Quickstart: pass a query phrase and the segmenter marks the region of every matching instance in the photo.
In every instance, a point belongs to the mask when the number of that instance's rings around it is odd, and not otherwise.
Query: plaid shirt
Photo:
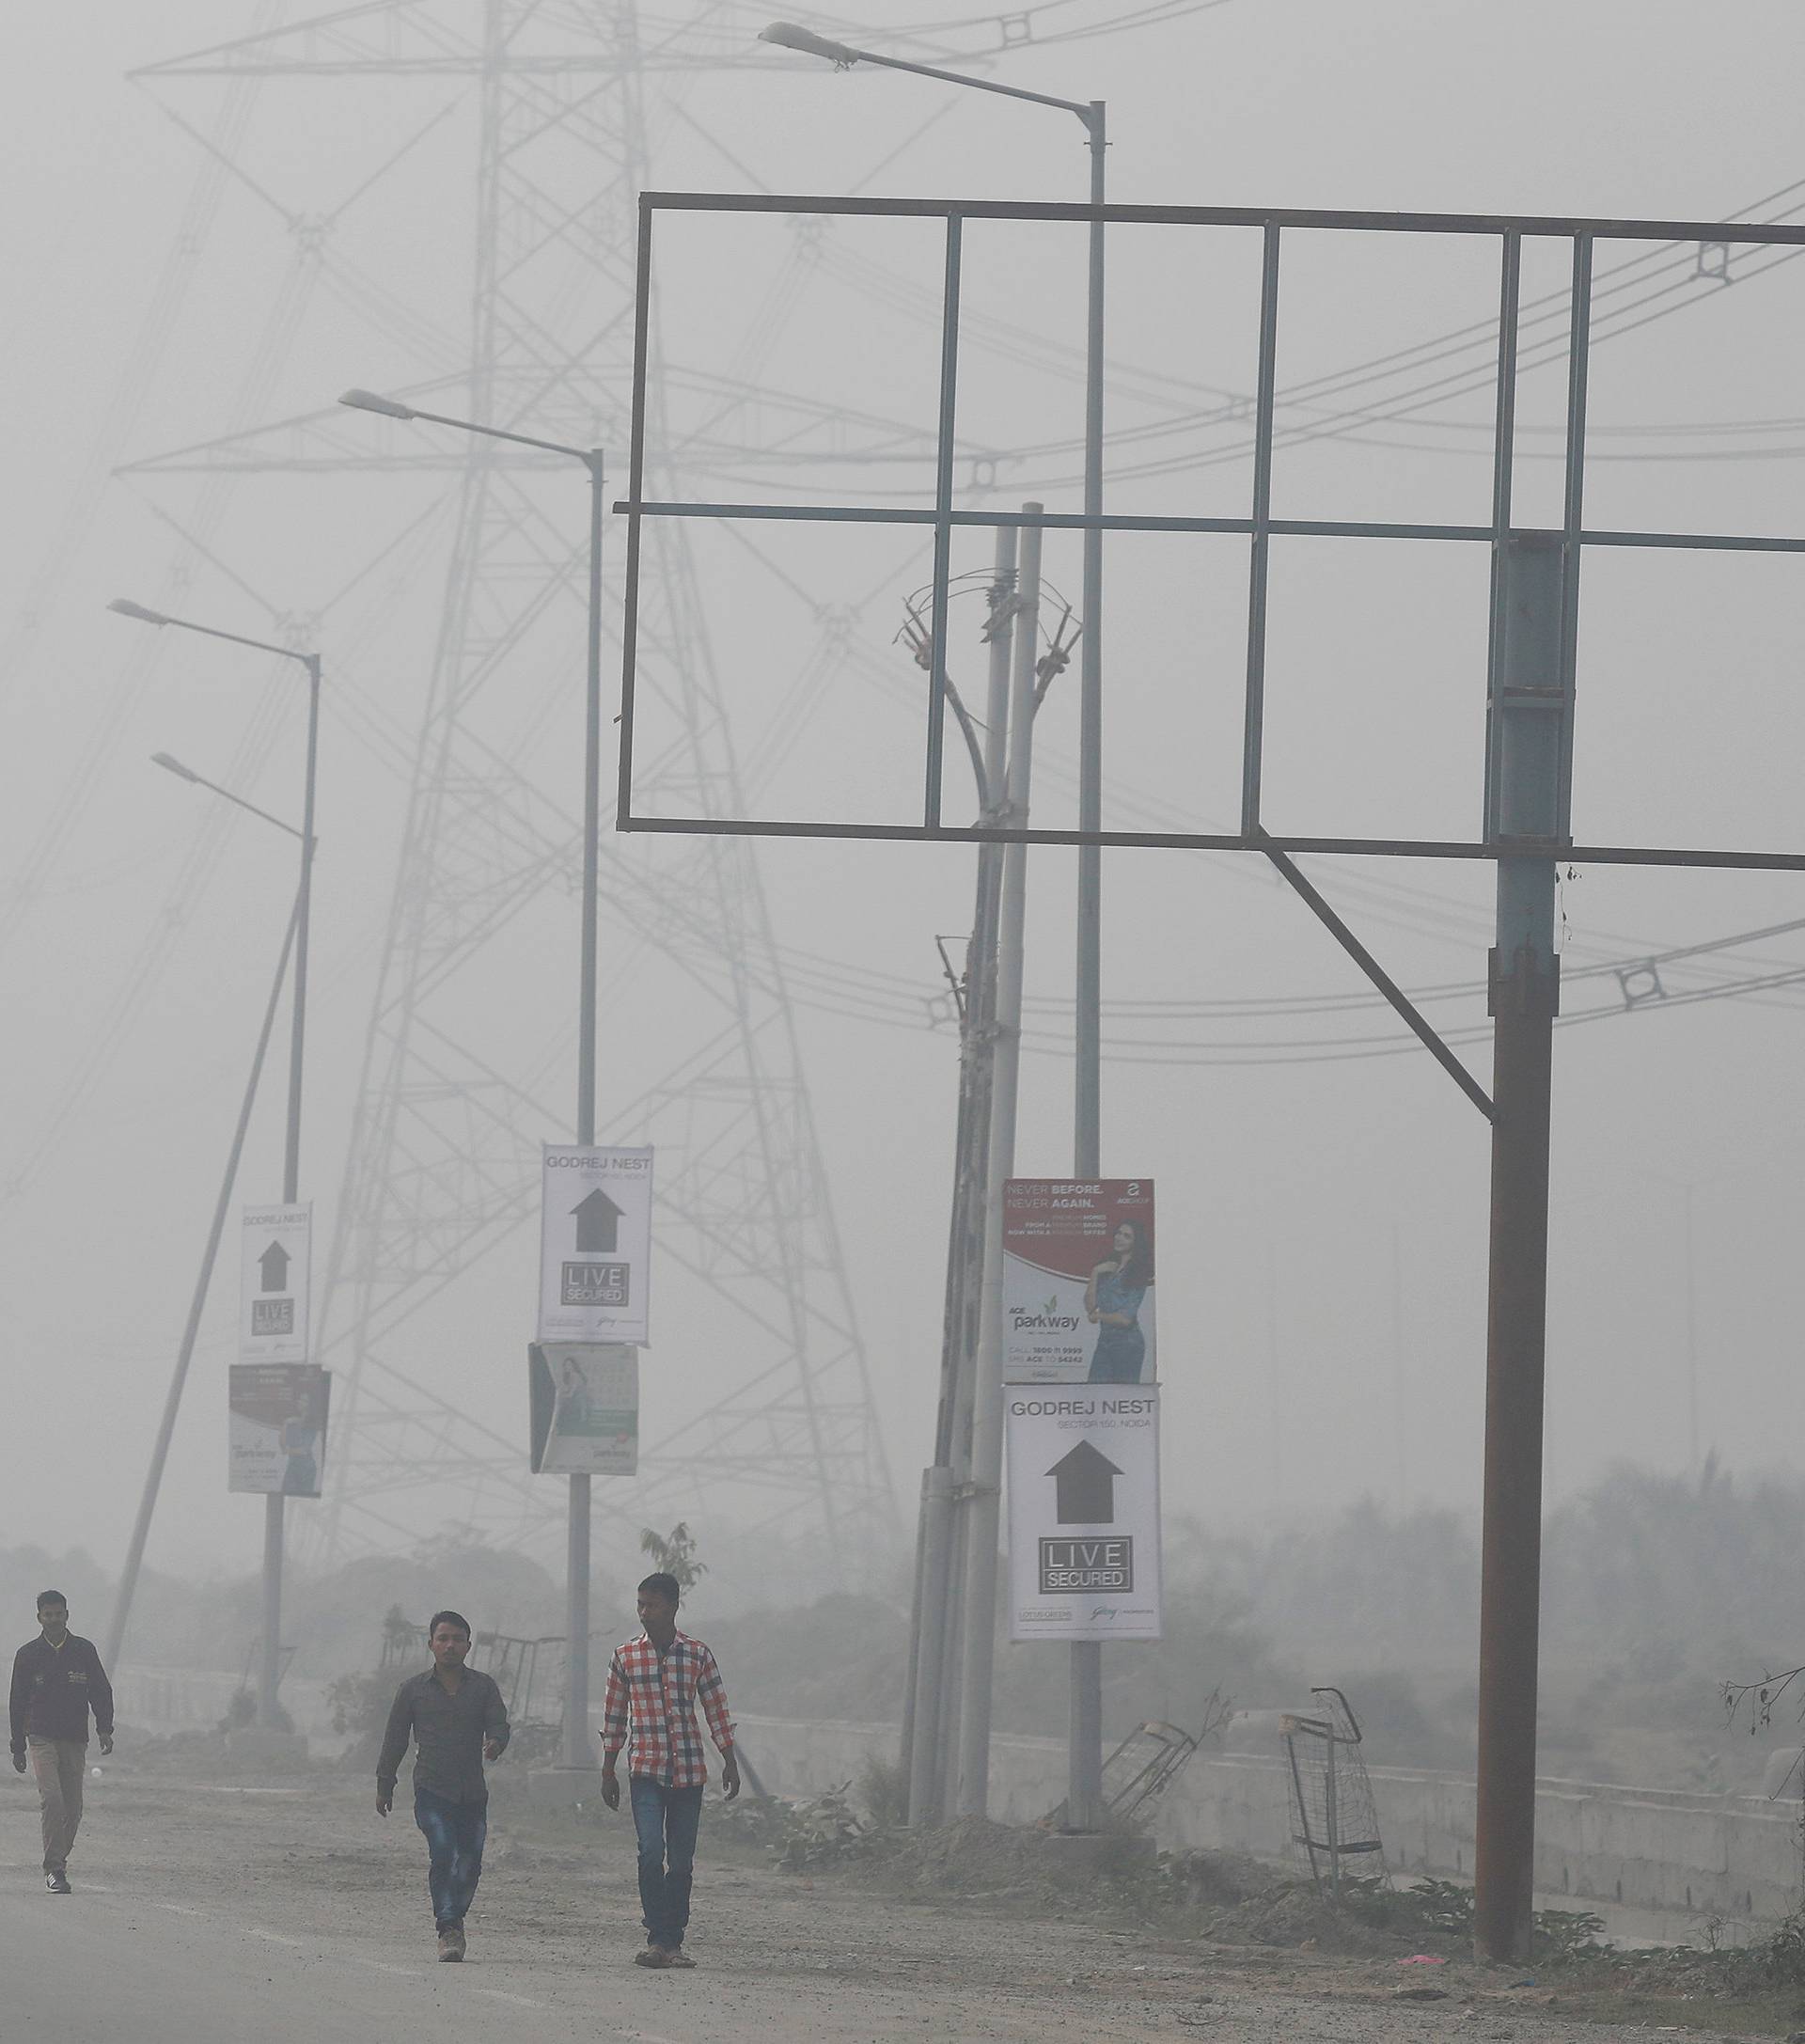
[[[699,1697],[715,1747],[725,1755],[733,1744],[733,1729],[722,1678],[710,1648],[678,1631],[664,1658],[644,1633],[617,1649],[610,1661],[604,1707],[603,1739],[604,1759],[612,1764],[627,1738],[631,1714],[632,1741],[628,1756],[629,1775],[649,1777],[673,1787],[701,1787],[707,1781],[705,1749],[695,1719],[695,1706]]]

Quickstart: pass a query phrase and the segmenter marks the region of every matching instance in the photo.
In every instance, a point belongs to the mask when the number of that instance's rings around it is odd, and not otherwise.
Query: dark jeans
[[[644,1925],[651,1943],[670,1951],[681,1947],[689,1917],[693,1863],[703,1794],[702,1786],[677,1789],[649,1777],[632,1776],[630,1782],[631,1805],[638,1842],[638,1876]]]
[[[1130,1328],[1104,1327],[1100,1331],[1088,1378],[1091,1383],[1127,1384],[1139,1382],[1144,1364],[1146,1345],[1144,1333],[1138,1325]]]
[[[486,1836],[486,1804],[460,1802],[417,1786],[415,1792],[416,1823],[429,1841],[429,1886],[435,1924],[440,1930],[462,1924],[475,1895],[480,1875],[482,1851]]]

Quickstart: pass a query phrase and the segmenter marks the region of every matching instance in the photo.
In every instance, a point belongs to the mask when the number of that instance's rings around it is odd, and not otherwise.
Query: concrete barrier
[[[1544,1778],[1537,1790],[1536,1881],[1543,1905],[1594,1909],[1618,1936],[1692,1942],[1713,1934],[1737,1942],[1799,1908],[1805,1878],[1798,1800],[1702,1794]],[[1234,1850],[1277,1862],[1291,1859],[1285,1775],[1276,1752],[1197,1755],[1158,1807],[1155,1834],[1162,1847]],[[1471,1880],[1473,1862],[1475,1785],[1465,1776],[1427,1769],[1373,1769],[1371,1774],[1388,1866],[1397,1875]],[[869,1758],[896,1756],[899,1736],[895,1726],[748,1718],[742,1721],[742,1738],[772,1792],[803,1795],[857,1779]],[[1062,1740],[1012,1737],[993,1741],[991,1814],[1006,1823],[1032,1823],[1064,1795],[1065,1748]]]

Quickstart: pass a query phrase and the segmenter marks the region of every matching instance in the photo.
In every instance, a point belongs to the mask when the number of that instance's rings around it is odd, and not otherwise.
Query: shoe
[[[438,1958],[440,1963],[459,1963],[464,1958],[465,1942],[462,1927],[453,1926],[441,1930],[438,1937]]]
[[[680,1946],[667,1950],[667,1963],[671,1969],[694,1970],[696,1963]]]
[[[45,1880],[47,1892],[54,1895],[67,1895],[72,1892],[65,1872],[46,1872]]]
[[[648,1946],[634,1954],[634,1962],[640,1966],[654,1970],[667,1969],[672,1964],[670,1955],[661,1947]]]

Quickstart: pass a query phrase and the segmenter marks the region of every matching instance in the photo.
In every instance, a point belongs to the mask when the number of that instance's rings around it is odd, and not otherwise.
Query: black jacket
[[[24,1753],[28,1735],[45,1738],[87,1742],[89,1709],[97,1731],[110,1737],[114,1729],[114,1697],[97,1651],[90,1641],[69,1633],[60,1648],[54,1647],[41,1635],[19,1649],[14,1660],[9,1697],[10,1743],[14,1754]]]

